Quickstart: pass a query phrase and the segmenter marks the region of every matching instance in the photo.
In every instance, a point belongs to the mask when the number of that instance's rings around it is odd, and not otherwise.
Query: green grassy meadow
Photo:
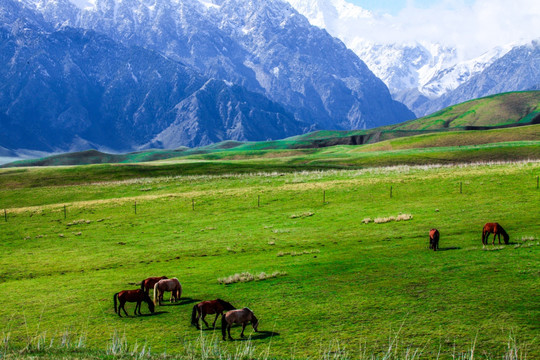
[[[36,349],[52,340],[61,349],[61,339],[77,342],[82,337],[83,349],[57,353],[61,357],[112,357],[115,339],[122,338],[127,349],[150,347],[152,354],[201,359],[200,353],[236,354],[248,345],[247,358],[367,358],[365,354],[385,356],[391,343],[394,358],[464,359],[474,346],[474,358],[501,359],[508,351],[509,337],[523,358],[540,359],[540,223],[539,218],[540,192],[537,188],[540,164],[537,160],[514,163],[441,166],[423,166],[422,157],[452,153],[443,149],[401,149],[386,156],[417,157],[416,166],[359,169],[371,163],[362,148],[341,146],[314,153],[312,149],[284,156],[265,155],[256,161],[239,156],[212,160],[205,155],[188,160],[177,160],[139,165],[97,165],[81,167],[0,169],[0,209],[7,209],[0,219],[0,278],[2,339],[0,356],[17,357],[22,354],[55,357],[54,352]],[[113,310],[113,294],[124,289],[134,289],[143,278],[162,275],[178,277],[183,286],[182,302],[158,307],[154,316],[118,317]],[[233,342],[221,342],[219,330],[198,331],[189,324],[194,303],[219,297],[238,307],[250,307],[260,319],[259,334],[247,329],[252,341],[239,341],[240,327],[232,328]],[[497,221],[510,233],[511,245],[481,247],[482,224]],[[278,271],[287,273],[272,279],[226,285],[218,284],[218,278],[244,272],[269,274]],[[538,154],[537,140],[529,144],[462,147],[456,153],[526,148]],[[428,231],[435,226],[441,232],[440,252],[428,251]],[[365,224],[362,220],[401,215],[412,214],[412,220]],[[149,310],[144,303],[141,309],[146,316]],[[132,315],[135,304],[126,305]]]

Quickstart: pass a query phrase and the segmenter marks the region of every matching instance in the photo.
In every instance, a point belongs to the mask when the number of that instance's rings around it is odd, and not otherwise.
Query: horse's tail
[[[115,293],[113,296],[113,300],[115,313],[117,313],[117,303],[118,293]]]
[[[191,319],[191,324],[199,328],[197,318],[197,310],[198,306],[197,304],[193,306],[192,314]]]
[[[226,331],[228,323],[227,322],[225,314],[223,314],[222,317],[222,321],[221,325],[223,339],[225,340],[226,338]]]
[[[157,297],[158,288],[158,284],[157,282],[154,286],[153,294],[154,300],[154,304],[157,305],[156,301]]]
[[[141,282],[141,290],[145,291],[145,280],[144,280],[142,281]]]

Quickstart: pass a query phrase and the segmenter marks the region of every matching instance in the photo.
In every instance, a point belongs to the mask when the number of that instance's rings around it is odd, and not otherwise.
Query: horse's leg
[[[197,324],[197,329],[200,330],[199,321],[200,317],[201,319],[202,313],[202,308],[201,310],[198,306],[196,310],[197,312],[196,318]]]
[[[215,324],[220,314],[221,316],[222,312],[216,312],[216,316],[214,321],[213,323],[213,327],[215,330]]]
[[[499,244],[501,244],[501,240],[500,239],[501,235],[500,232],[496,235],[498,235],[498,240]]]
[[[246,327],[246,322],[243,322],[242,325],[242,329],[241,336],[243,339],[244,335],[244,331]]]
[[[137,300],[134,312],[134,316],[135,316],[140,313],[139,308],[141,304],[141,303],[142,302],[138,301]]]
[[[207,316],[206,311],[205,313],[203,309],[201,318],[202,320],[205,324],[208,329],[209,327],[209,326],[205,319],[206,314]]]
[[[234,340],[233,339],[231,336],[230,332],[232,325],[233,324],[227,324],[227,326],[228,336],[230,340]]]
[[[127,312],[128,311],[126,311],[124,306],[126,302],[124,301],[123,300],[120,304],[121,309],[122,309],[127,317],[129,317],[129,316]]]

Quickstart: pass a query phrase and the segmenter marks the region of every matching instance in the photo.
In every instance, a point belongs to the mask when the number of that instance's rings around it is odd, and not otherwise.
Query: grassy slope
[[[509,135],[504,135],[504,131],[498,132],[498,137],[490,136],[488,132],[475,130],[466,136],[466,142],[457,139],[462,135],[447,136],[446,132],[459,130],[466,126],[496,127],[515,124],[524,125],[531,123],[540,113],[540,90],[531,92],[518,92],[495,95],[453,106],[429,116],[400,124],[368,130],[340,131],[319,131],[282,140],[244,143],[229,141],[200,148],[192,149],[183,148],[176,150],[153,150],[121,155],[104,154],[97,151],[89,151],[52,156],[46,158],[20,161],[7,166],[47,166],[113,163],[138,163],[178,157],[190,157],[201,154],[231,153],[246,152],[253,156],[260,154],[264,155],[267,150],[283,150],[316,148],[347,144],[373,143],[405,137],[412,138],[410,143],[423,148],[422,141],[416,141],[413,137],[429,133],[435,133],[432,138],[436,142],[441,135],[441,146],[474,145],[496,142],[528,140],[538,140],[539,130],[529,130],[523,133],[507,129]],[[449,139],[459,140],[451,143]],[[521,139],[518,135],[525,135]]]
[[[0,188],[28,188],[30,193],[36,188],[58,184],[80,184],[90,182],[116,181],[142,177],[170,177],[192,175],[246,174],[262,172],[295,172],[304,170],[351,169],[397,165],[401,164],[414,165],[468,163],[487,161],[509,161],[533,159],[540,159],[540,125],[475,132],[456,132],[435,135],[429,134],[415,137],[391,140],[363,146],[353,146],[343,145],[317,149],[275,150],[246,150],[238,148],[149,163],[131,164],[104,164],[81,166],[15,168],[0,170]]]
[[[0,321],[11,333],[10,345],[22,345],[39,335],[58,336],[67,329],[73,334],[87,334],[87,347],[105,349],[114,331],[125,333],[130,344],[147,342],[155,353],[186,353],[186,343],[194,343],[200,334],[188,325],[191,306],[198,300],[222,297],[239,306],[250,306],[261,319],[261,330],[278,333],[272,338],[266,333],[253,335],[257,356],[269,346],[271,356],[300,358],[319,355],[335,340],[353,354],[363,345],[376,352],[387,347],[388,337],[400,328],[400,353],[407,346],[422,348],[426,358],[435,358],[440,346],[445,359],[454,351],[463,352],[476,340],[476,353],[499,358],[512,331],[520,343],[527,344],[528,359],[540,357],[537,335],[539,330],[539,225],[537,214],[539,197],[535,182],[540,170],[539,163],[444,168],[349,171],[243,176],[206,176],[136,180],[108,184],[64,186],[61,176],[46,187],[0,188],[0,208],[8,207],[8,222],[0,222],[0,291],[3,295]],[[162,307],[156,316],[119,319],[112,311],[112,294],[149,275],[178,276],[185,287],[182,304]],[[481,251],[480,228],[486,221],[498,221],[506,228],[515,244],[496,251]],[[217,284],[217,278],[244,271],[269,272],[286,271],[286,276],[264,281],[225,286]],[[414,220],[381,224],[361,224],[362,218],[394,215],[410,212]],[[441,253],[426,251],[427,233],[432,226],[441,230]],[[312,255],[277,257],[278,252],[320,250]],[[63,219],[62,205],[68,203],[68,219]],[[312,211],[313,216],[294,218],[290,216]],[[238,342],[221,345],[233,352]],[[78,218],[92,222],[68,226]],[[27,179],[27,171],[10,174]],[[523,242],[522,238],[530,236],[537,240]],[[257,208],[257,196],[261,194],[261,207]],[[459,182],[463,182],[463,194],[459,194]],[[195,198],[195,212],[191,208],[191,198]],[[389,198],[389,186],[393,187],[393,198]],[[323,189],[328,203],[322,204]],[[239,329],[235,328],[232,335],[238,337]],[[137,215],[132,207],[137,199]]]
[[[532,92],[518,92],[499,94],[454,105],[428,116],[401,124],[392,128],[395,130],[430,130],[472,126],[488,127],[505,125],[529,123],[540,114],[540,91],[534,91]]]

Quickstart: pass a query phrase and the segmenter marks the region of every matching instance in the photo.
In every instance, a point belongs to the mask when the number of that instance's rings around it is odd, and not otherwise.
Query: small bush
[[[226,277],[222,278],[218,278],[218,283],[227,285],[234,283],[243,282],[258,281],[287,275],[286,272],[277,271],[270,274],[264,272],[254,275],[248,272],[239,273]]]
[[[290,216],[291,219],[302,218],[310,217],[314,215],[314,213],[312,212],[303,212],[305,213],[298,214],[294,214]]]
[[[377,224],[386,223],[394,221],[407,221],[413,219],[413,216],[410,214],[400,214],[397,216],[383,217],[379,218],[375,218],[373,221]],[[368,222],[363,221],[366,223]]]

